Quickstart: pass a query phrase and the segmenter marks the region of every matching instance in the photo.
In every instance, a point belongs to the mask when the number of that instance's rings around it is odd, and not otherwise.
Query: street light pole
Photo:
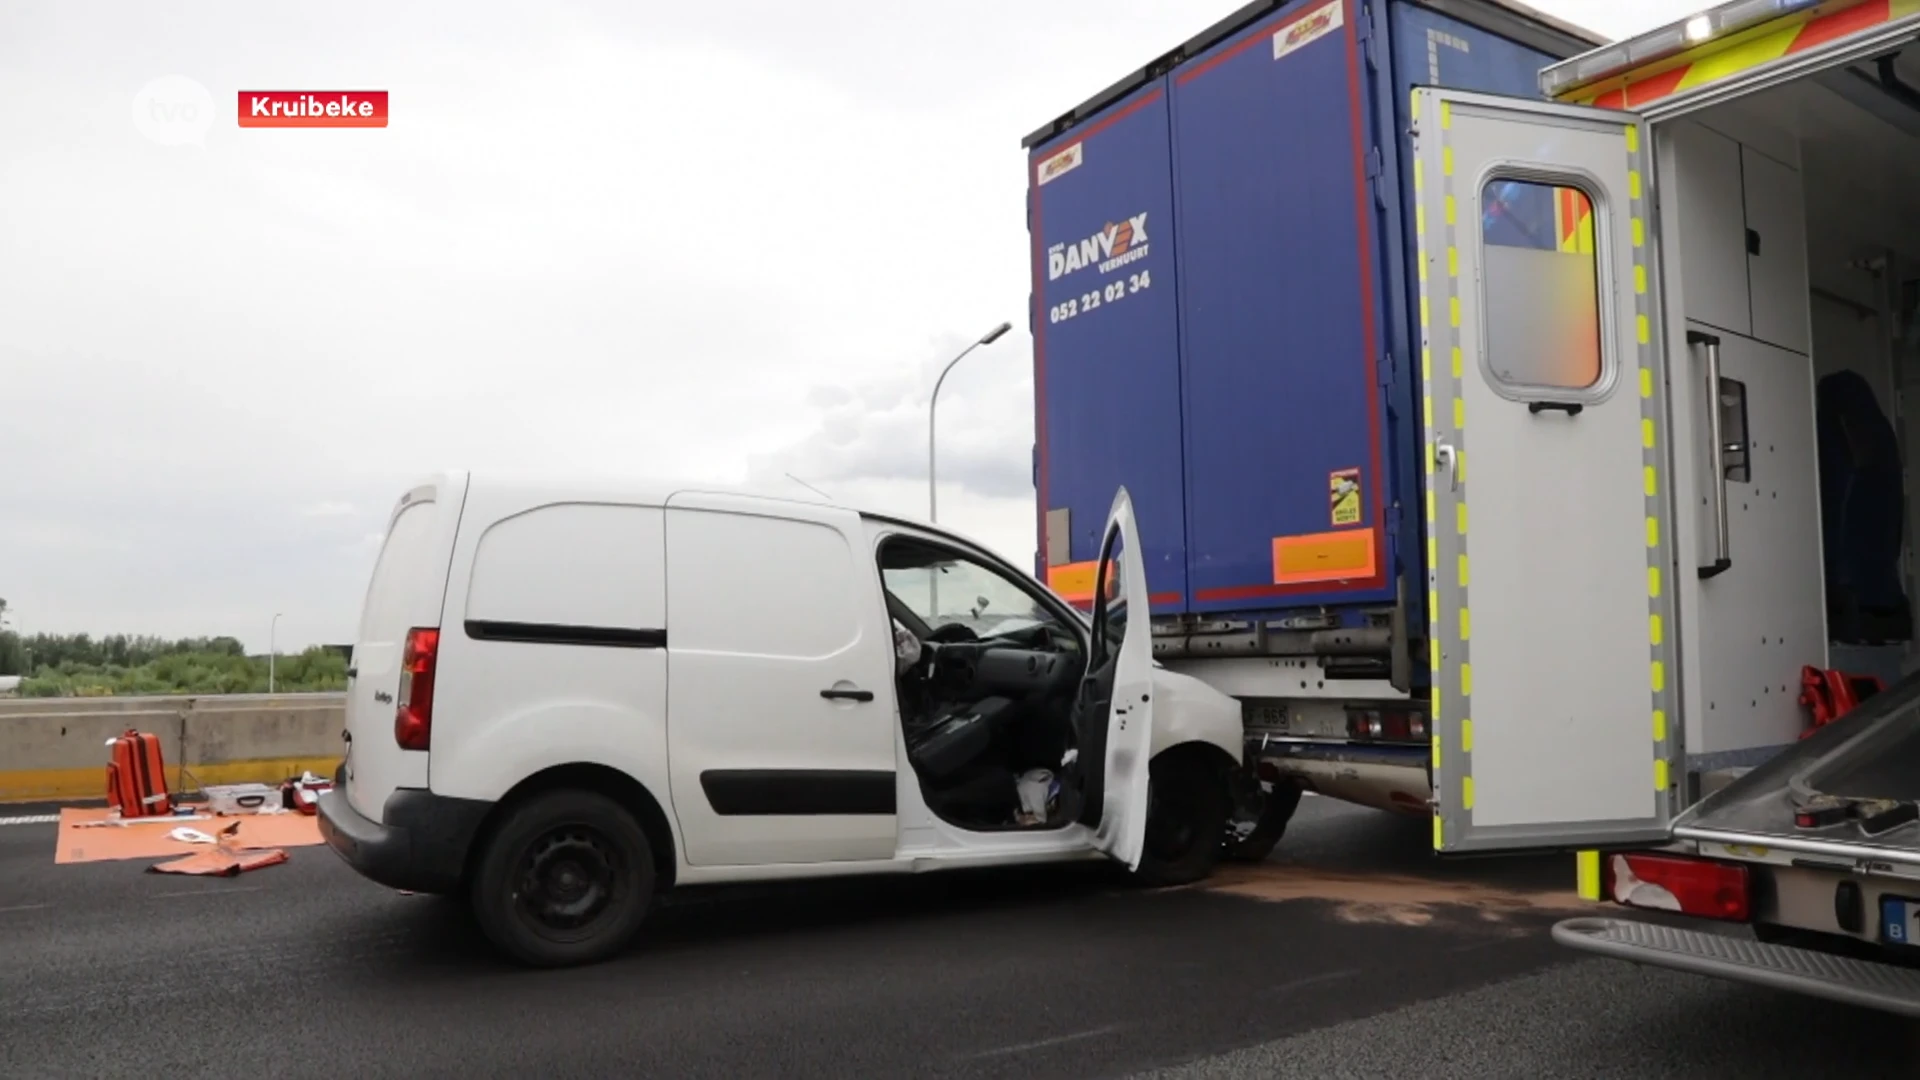
[[[277,621],[283,614],[276,612],[273,616],[270,626],[269,686],[269,695],[275,693],[275,663],[277,656]]]
[[[929,489],[929,521],[937,523],[936,412],[938,396],[947,376],[959,362],[977,348],[994,342],[1012,328],[1010,322],[1002,322],[965,348],[945,365],[936,381],[929,403],[928,469]],[[938,616],[937,567],[928,566],[930,589],[929,618]]]
[[[938,396],[946,377],[956,365],[976,348],[992,343],[1011,329],[1011,323],[1003,322],[969,345],[946,364],[936,382],[929,404],[929,520],[937,523],[937,490],[935,440],[935,412]]]

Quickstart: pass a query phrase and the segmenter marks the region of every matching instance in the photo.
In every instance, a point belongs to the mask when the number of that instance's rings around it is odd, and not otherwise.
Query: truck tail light
[[[1748,868],[1734,864],[1667,855],[1635,853],[1610,855],[1605,873],[1607,895],[1619,904],[1647,909],[1675,911],[1694,916],[1742,922],[1750,918],[1750,880]]]
[[[430,749],[433,697],[439,630],[435,628],[413,628],[408,633],[403,653],[399,685],[396,699],[395,738],[400,749],[422,751]]]
[[[1429,726],[1425,716],[1417,712],[1402,710],[1354,709],[1348,711],[1348,725],[1349,737],[1359,741],[1424,741],[1429,735]]]

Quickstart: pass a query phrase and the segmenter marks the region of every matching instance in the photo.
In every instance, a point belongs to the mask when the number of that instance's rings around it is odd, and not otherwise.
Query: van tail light
[[[409,631],[404,648],[396,703],[395,740],[402,750],[428,751],[430,747],[434,683],[439,633],[437,628],[414,628]]]
[[[1638,853],[1610,855],[1606,867],[1606,895],[1619,904],[1648,909],[1674,911],[1693,916],[1741,922],[1749,921],[1751,888],[1749,870],[1741,865],[1667,855]]]

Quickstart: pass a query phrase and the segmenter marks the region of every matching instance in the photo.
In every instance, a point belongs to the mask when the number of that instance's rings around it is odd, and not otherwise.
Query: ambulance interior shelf
[[[1862,838],[1886,843],[1920,820],[1920,722],[1920,677],[1911,677],[1892,694],[1873,694],[1879,705],[1863,708],[1848,719],[1834,721],[1837,731],[1850,732],[1787,778],[1798,830],[1836,837],[1855,832]],[[1920,830],[1907,839],[1907,843],[1920,843]]]
[[[1678,835],[1738,835],[1760,841],[1768,839],[1870,844],[1896,862],[1920,865],[1920,674],[1879,693],[1839,720],[1814,730],[1809,737],[1696,804],[1675,823]]]

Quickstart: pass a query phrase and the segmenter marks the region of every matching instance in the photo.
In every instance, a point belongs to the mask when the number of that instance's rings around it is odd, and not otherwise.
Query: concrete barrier
[[[248,782],[273,782],[308,771],[329,776],[343,756],[344,698],[343,693],[264,695],[215,695],[166,697],[31,698],[0,700],[0,802],[77,800],[104,798],[107,741],[131,727],[160,736],[171,790],[188,793],[200,785]]]

